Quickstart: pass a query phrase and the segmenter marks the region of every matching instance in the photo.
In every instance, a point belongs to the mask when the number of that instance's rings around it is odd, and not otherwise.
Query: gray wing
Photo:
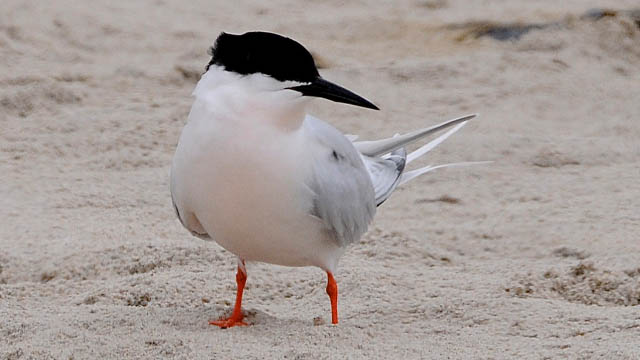
[[[314,143],[313,176],[307,180],[307,185],[314,194],[313,206],[311,214],[321,219],[333,233],[340,246],[345,246],[359,239],[366,231],[375,213],[376,207],[374,188],[368,172],[359,153],[350,141],[341,132],[330,125],[318,119],[307,115],[303,125],[305,130]]]
[[[313,176],[307,184],[315,195],[313,203],[312,215],[319,217],[335,235],[339,245],[345,246],[359,239],[366,231],[375,214],[376,207],[386,200],[396,187],[403,171],[407,153],[402,148],[384,157],[362,156],[346,136],[332,126],[311,116],[307,116],[304,123],[305,130],[316,143],[318,149],[314,159]]]
[[[315,195],[312,215],[319,217],[335,235],[340,245],[344,246],[360,238],[367,228],[375,213],[375,209],[389,197],[398,185],[429,171],[442,167],[465,165],[477,163],[458,163],[435,166],[429,166],[405,173],[405,165],[428,152],[458,130],[477,115],[471,114],[433,126],[390,138],[374,141],[356,141],[356,136],[346,136],[330,125],[310,116],[305,117],[304,127],[310,137],[320,146],[314,164],[314,174],[307,184]],[[407,156],[404,146],[433,133],[453,126],[450,130]]]
[[[395,189],[399,184],[405,167],[407,155],[404,148],[400,148],[385,156],[381,157],[376,157],[362,156],[374,187],[376,206],[380,206],[383,202],[387,200]]]

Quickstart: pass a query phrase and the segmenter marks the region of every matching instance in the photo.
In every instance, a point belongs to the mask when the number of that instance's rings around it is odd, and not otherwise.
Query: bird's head
[[[261,83],[271,90],[291,90],[304,97],[319,97],[334,101],[363,107],[371,109],[378,109],[375,105],[362,97],[342,87],[323,79],[319,74],[313,58],[309,51],[299,43],[294,40],[277,34],[265,32],[248,32],[241,35],[228,34],[223,32],[218,37],[211,51],[212,58],[206,68],[209,72],[213,66],[216,70],[230,72],[245,77],[250,77],[253,81]]]

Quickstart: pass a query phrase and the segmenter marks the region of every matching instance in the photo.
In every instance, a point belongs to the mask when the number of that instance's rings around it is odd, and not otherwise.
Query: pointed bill
[[[326,80],[321,77],[317,77],[314,81],[308,84],[288,88],[292,90],[298,91],[305,96],[321,97],[332,101],[344,103],[367,108],[376,110],[380,110],[377,106],[364,98],[340,86]]]

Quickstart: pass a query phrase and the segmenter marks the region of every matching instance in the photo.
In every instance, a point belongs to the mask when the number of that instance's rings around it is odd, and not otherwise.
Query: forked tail
[[[488,163],[492,161],[463,162],[435,165],[430,165],[410,171],[405,171],[405,166],[426,154],[463,127],[470,120],[474,118],[476,114],[465,116],[450,120],[434,126],[418,130],[402,135],[397,135],[391,138],[373,141],[354,141],[354,146],[363,155],[363,159],[371,177],[376,193],[376,201],[378,205],[385,201],[397,187],[425,173],[441,168],[474,165]],[[414,151],[406,155],[404,147],[428,135],[447,128],[451,129]]]

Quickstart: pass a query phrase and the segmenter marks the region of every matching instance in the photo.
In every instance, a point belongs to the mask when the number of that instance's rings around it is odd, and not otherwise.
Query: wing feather
[[[366,231],[375,213],[376,206],[374,188],[368,171],[360,155],[351,142],[341,132],[330,125],[318,119],[307,116],[304,123],[305,130],[313,141],[314,153],[313,175],[308,181],[307,185],[315,195],[311,214],[323,220],[329,230],[334,234],[337,241],[341,246],[345,246],[359,239]]]

